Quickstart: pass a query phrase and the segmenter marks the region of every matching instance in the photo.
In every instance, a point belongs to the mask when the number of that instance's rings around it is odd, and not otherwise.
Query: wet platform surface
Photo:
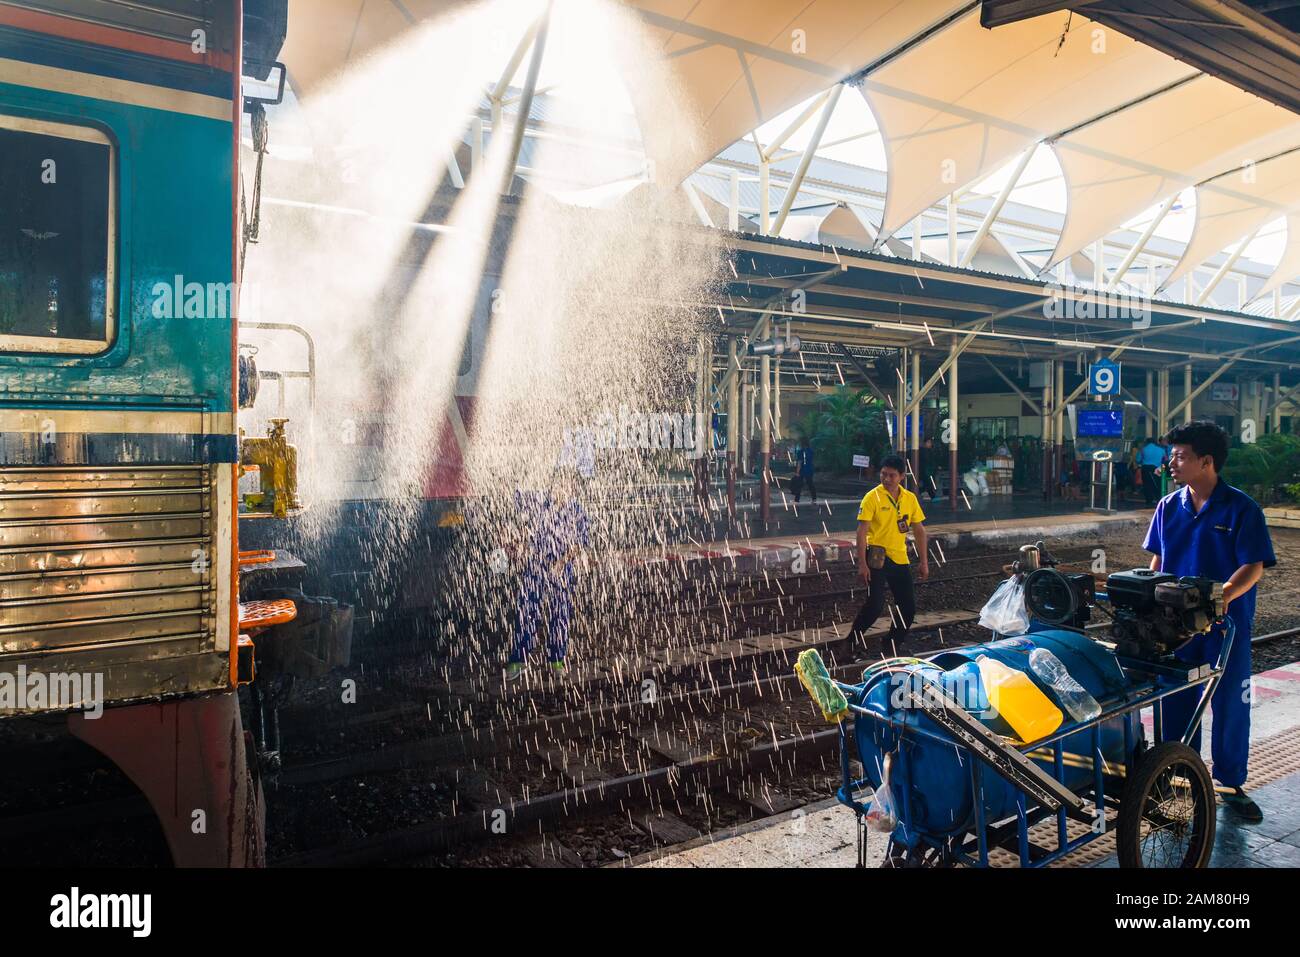
[[[745,526],[718,538],[690,539],[651,551],[643,550],[620,553],[618,560],[633,562],[727,560],[742,571],[787,565],[798,547],[814,565],[851,561],[856,531],[857,500],[804,509],[796,528],[763,534],[747,535]],[[1107,531],[1140,543],[1150,519],[1150,511],[1134,509],[1106,513],[1082,510],[1074,503],[1048,505],[1011,496],[998,496],[999,501],[975,509],[952,511],[946,504],[927,513],[926,527],[932,539],[938,538],[949,544],[965,540],[1020,544],[1037,539]]]
[[[729,529],[726,520],[714,520],[701,532],[707,540],[719,541],[727,538],[805,535],[851,530],[856,527],[857,510],[862,498],[874,485],[864,484],[860,489],[844,487],[829,491],[814,504],[806,496],[797,504],[789,494],[774,490],[772,498],[772,520],[765,532],[758,517],[757,502],[743,503],[738,507],[737,528]],[[1087,510],[1088,501],[1044,501],[1039,493],[1023,493],[1012,495],[967,496],[959,499],[955,510],[946,498],[939,501],[920,500],[927,517],[927,527],[974,521],[1021,521],[1063,515],[1103,516],[1104,512]],[[1118,502],[1114,503],[1115,514],[1129,514],[1146,509],[1140,501]]]
[[[1300,663],[1257,675],[1252,714],[1252,754],[1247,789],[1265,813],[1263,823],[1247,824],[1220,802],[1211,867],[1300,867]],[[635,867],[855,867],[857,860],[855,815],[848,809],[830,799],[661,852],[653,852],[630,863]],[[1055,865],[1071,867],[1118,867],[1111,837],[1105,837]],[[885,834],[867,833],[867,866],[880,866],[888,845]],[[1208,763],[1211,718],[1207,714],[1202,750]]]

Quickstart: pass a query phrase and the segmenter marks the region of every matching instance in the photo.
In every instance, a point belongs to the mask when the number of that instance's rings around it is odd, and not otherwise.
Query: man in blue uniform
[[[1157,476],[1160,468],[1164,465],[1167,453],[1165,448],[1153,438],[1149,438],[1139,451],[1137,459],[1141,472],[1141,479],[1146,508],[1154,505],[1158,497],[1158,489]]]
[[[526,529],[519,558],[521,571],[518,616],[513,648],[506,670],[506,680],[514,680],[523,674],[525,658],[537,639],[539,621],[546,621],[549,668],[558,677],[565,673],[569,626],[572,618],[572,594],[576,577],[574,563],[589,542],[589,521],[583,505],[561,488],[558,474],[547,492],[516,492],[516,505]]]
[[[1211,749],[1214,778],[1231,790],[1224,798],[1229,807],[1250,823],[1262,820],[1262,812],[1242,788],[1247,775],[1250,734],[1251,670],[1251,629],[1256,605],[1256,586],[1265,568],[1275,566],[1276,560],[1262,510],[1250,497],[1217,477],[1228,456],[1228,436],[1212,422],[1198,421],[1176,427],[1167,437],[1171,475],[1182,487],[1159,501],[1143,547],[1154,555],[1150,568],[1181,576],[1200,576],[1224,583],[1223,598],[1227,614],[1237,627],[1230,656],[1211,703],[1213,716]],[[1201,692],[1197,687],[1167,698],[1164,705],[1163,724],[1166,738],[1180,739]],[[1177,652],[1179,658],[1194,663],[1216,663],[1223,638],[1222,628],[1195,638]],[[1200,732],[1191,746],[1200,748]]]

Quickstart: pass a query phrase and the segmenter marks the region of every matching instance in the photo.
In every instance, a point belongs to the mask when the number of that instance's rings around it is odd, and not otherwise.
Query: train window
[[[115,154],[110,140],[96,129],[0,114],[0,352],[92,354],[104,351],[113,337],[115,276]]]

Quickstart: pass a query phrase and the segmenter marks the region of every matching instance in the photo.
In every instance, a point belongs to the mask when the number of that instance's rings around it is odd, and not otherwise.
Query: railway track
[[[620,732],[642,742],[662,740],[651,748],[673,763],[622,774],[607,774],[581,760],[567,762],[547,747],[539,750],[569,785],[543,794],[478,803],[466,813],[341,844],[288,855],[272,863],[276,866],[353,866],[396,863],[448,851],[458,846],[541,830],[543,825],[568,822],[579,817],[605,814],[642,822],[669,821],[668,832],[680,835],[683,823],[670,809],[711,790],[767,792],[772,781],[777,789],[802,766],[815,765],[835,750],[839,732],[810,716],[807,727],[788,728],[750,746],[710,747],[701,744],[686,752],[675,741],[676,717],[695,712],[701,695],[695,692],[669,696],[644,723],[656,729],[667,723],[667,733],[625,728]],[[542,740],[544,733],[563,738],[595,725],[630,721],[641,704],[630,702],[593,713],[557,715],[506,731],[492,738],[462,736],[437,742],[442,755],[483,759],[512,738],[515,743]],[[786,674],[717,688],[713,694],[723,703],[717,714],[724,724],[729,716],[739,728],[752,722],[748,709],[767,698],[807,706],[795,676]],[[1256,637],[1251,644],[1263,645],[1300,635],[1300,626]],[[838,664],[831,671],[837,678],[851,678],[869,659]]]
[[[838,735],[811,714],[796,678],[788,672],[709,688],[666,692],[651,705],[637,699],[547,715],[513,726],[441,736],[412,745],[284,771],[279,786],[303,787],[396,770],[430,770],[440,767],[490,768],[516,754],[539,760],[560,785],[540,793],[488,795],[464,802],[451,816],[282,855],[272,860],[272,866],[397,864],[470,846],[491,848],[495,839],[536,833],[580,819],[629,819],[659,846],[687,839],[680,817],[681,803],[748,793],[754,816],[763,816],[761,794],[779,794],[796,773],[825,772]],[[0,841],[35,833],[56,833],[71,828],[148,819],[151,810],[141,797],[117,797],[0,818]],[[581,753],[585,737],[612,734],[659,758],[655,765],[629,769],[585,761]],[[681,732],[702,715],[724,730],[718,739],[699,736],[683,745]],[[774,702],[804,710],[805,720],[780,725],[762,705]],[[1300,636],[1299,626],[1254,637],[1254,647],[1266,647]],[[848,680],[872,658],[860,658],[835,664],[831,673]],[[398,720],[421,709],[391,708],[388,716]],[[758,721],[769,725],[761,735],[746,733]],[[618,749],[607,743],[606,755]]]
[[[382,805],[366,819],[363,805],[348,826],[287,843],[271,862],[276,865],[398,863],[502,845],[498,837],[547,832],[581,818],[651,833],[656,844],[671,843],[713,825],[683,822],[684,809],[734,804],[733,812],[761,816],[781,810],[811,775],[823,774],[837,736],[811,710],[790,669],[798,649],[775,640],[781,636],[757,635],[756,645],[771,640],[771,649],[665,666],[646,674],[632,669],[567,688],[545,685],[467,702],[449,687],[439,691],[413,680],[395,688],[401,699],[365,713],[285,713],[283,725],[291,754],[299,733],[337,734],[345,751],[289,765],[268,784],[272,820],[283,825],[287,806],[317,808],[347,797],[342,792],[362,786]],[[113,794],[110,798],[0,818],[0,839],[83,824],[149,817],[146,804]],[[772,580],[785,594],[737,594],[726,607],[733,619],[771,608],[817,610],[862,593],[860,586],[803,592],[809,583],[834,582],[835,574],[821,571]],[[964,644],[964,629],[973,640],[976,615],[955,612],[940,624],[918,626],[903,653],[923,655]],[[933,576],[932,585],[996,578],[1015,553],[993,552],[950,560],[962,574]],[[443,806],[418,808],[409,815],[383,813],[386,788],[440,788]],[[819,645],[836,674],[847,677],[878,656],[843,637]],[[482,724],[447,730],[446,716],[470,704],[481,709]],[[1257,648],[1272,648],[1300,635],[1300,627],[1288,627],[1254,638]],[[381,833],[369,829],[373,820],[413,822]],[[642,695],[647,674],[656,682],[650,701]],[[966,572],[971,562],[992,563],[991,570]],[[1062,564],[1079,564],[1069,549],[1061,548]],[[437,714],[431,700],[441,698],[444,708]]]

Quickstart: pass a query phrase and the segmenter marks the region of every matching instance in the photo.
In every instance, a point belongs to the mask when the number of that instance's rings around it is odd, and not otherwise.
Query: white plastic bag
[[[889,785],[892,769],[893,755],[889,754],[885,756],[880,787],[874,791],[873,799],[865,816],[867,827],[873,831],[892,833],[898,825],[898,816]]]
[[[1031,625],[1025,606],[1023,586],[1018,577],[1014,576],[1002,582],[982,609],[979,620],[980,625],[1002,635],[1023,635]]]

